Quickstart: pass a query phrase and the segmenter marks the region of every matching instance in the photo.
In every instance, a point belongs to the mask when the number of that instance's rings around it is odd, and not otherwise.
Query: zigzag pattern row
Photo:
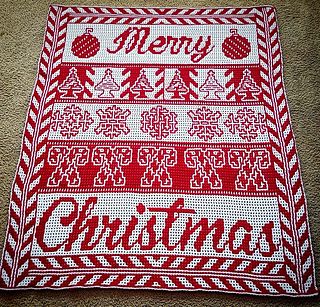
[[[30,275],[18,285],[19,288],[28,287],[57,288],[91,287],[124,288],[162,289],[173,290],[206,290],[223,292],[248,293],[263,294],[267,293],[273,295],[284,292],[294,295],[295,291],[283,281],[258,280],[246,278],[238,278],[230,276],[225,277],[216,275],[212,276],[205,275],[187,275],[181,274],[171,275],[163,273],[154,275],[150,274],[136,273],[105,273],[101,274],[95,273],[83,274],[77,272],[73,274],[46,274],[45,276],[39,275]]]
[[[273,263],[254,260],[250,261],[241,259],[231,259],[204,257],[184,256],[177,257],[172,255],[153,256],[153,255],[111,255],[100,254],[102,255],[77,255],[50,257],[32,257],[32,263],[30,267],[32,271],[36,270],[71,269],[82,269],[103,268],[122,269],[126,268],[143,269],[157,269],[161,268],[163,270],[167,269],[188,270],[202,270],[208,273],[216,271],[227,272],[236,272],[248,274],[277,276],[284,275],[282,263],[273,262]]]
[[[136,24],[149,25],[153,24],[166,25],[189,25],[228,24],[248,24],[254,22],[254,14],[256,9],[247,8],[237,9],[233,8],[221,9],[174,9],[158,8],[154,9],[138,8],[128,9],[130,8],[118,8],[120,9],[98,7],[92,8],[78,8],[74,7],[69,9],[70,13],[70,17],[69,22],[76,23],[99,23],[122,24]],[[157,14],[157,18],[153,17]]]
[[[68,11],[71,15],[78,14],[93,14],[99,17],[100,14],[108,14],[116,16],[126,15],[130,17],[137,15],[149,15],[157,18],[162,17],[166,18],[172,16],[176,18],[181,17],[202,17],[215,15],[220,17],[225,16],[235,15],[235,17],[240,18],[244,15],[247,15],[256,13],[257,8],[226,8],[210,9],[212,8],[204,9],[193,9],[171,8],[121,8],[99,7],[69,7]]]
[[[175,18],[167,19],[157,19],[150,17],[139,17],[135,18],[125,17],[103,17],[99,18],[93,17],[74,17],[70,19],[72,23],[89,23],[120,24],[125,24],[156,25],[201,25],[224,24],[248,24],[253,23],[252,18],[219,18],[215,17],[214,19],[206,18],[193,18],[179,19]]]

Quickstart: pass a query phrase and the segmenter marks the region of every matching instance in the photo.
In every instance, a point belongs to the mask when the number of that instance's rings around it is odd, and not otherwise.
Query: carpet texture
[[[193,1],[189,3],[180,1],[133,1],[135,0],[102,2],[96,1],[80,1],[76,3],[66,0],[63,4],[124,6],[190,6],[194,7],[213,6],[242,6],[272,4],[277,8],[280,37],[284,55],[284,75],[294,131],[301,163],[303,179],[308,202],[309,219],[314,249],[317,277],[319,281],[319,252],[320,248],[319,205],[317,201],[320,197],[318,185],[320,174],[320,148],[319,133],[320,129],[319,76],[319,48],[320,43],[318,18],[320,9],[320,3],[315,1]],[[49,1],[42,1],[38,3],[31,1],[9,1],[3,0],[0,5],[0,78],[0,102],[2,108],[0,114],[0,229],[0,249],[3,246],[6,228],[10,190],[19,154],[24,122],[29,99],[35,78],[38,59],[41,47]],[[320,302],[318,297],[296,299],[246,296],[198,292],[194,293],[182,292],[111,290],[96,289],[88,290],[77,289],[62,291],[40,291],[0,292],[0,306],[84,306],[88,305],[93,306],[212,306],[216,305],[229,306],[253,306],[257,304],[264,306],[274,305],[279,306],[293,305],[302,306],[317,306]]]

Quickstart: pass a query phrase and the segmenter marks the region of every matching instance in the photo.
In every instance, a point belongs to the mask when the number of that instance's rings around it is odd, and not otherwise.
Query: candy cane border
[[[270,81],[273,86],[269,87],[265,86],[265,98],[268,103],[277,103],[273,109],[277,115],[274,119],[270,111],[269,131],[277,127],[282,129],[278,132],[279,139],[273,137],[273,145],[275,145],[274,155],[278,160],[280,165],[284,164],[285,173],[277,166],[279,170],[279,179],[278,184],[279,190],[283,189],[284,181],[289,188],[289,200],[282,198],[282,207],[279,213],[290,214],[293,221],[290,225],[294,228],[295,250],[294,256],[300,255],[293,261],[293,267],[297,267],[297,274],[293,271],[287,273],[297,280],[298,290],[288,290],[284,284],[281,292],[281,285],[263,285],[264,291],[249,292],[259,288],[252,284],[241,285],[235,280],[225,280],[227,290],[217,286],[217,282],[202,281],[203,287],[195,287],[204,290],[209,286],[213,290],[242,293],[257,294],[310,295],[318,293],[315,284],[314,266],[307,215],[306,202],[302,184],[294,137],[292,132],[291,121],[283,84],[282,57],[274,8],[266,6],[257,8],[193,9],[179,9],[171,8],[145,9],[141,8],[131,9],[92,8],[86,7],[79,8],[73,7],[51,6],[49,10],[47,25],[42,51],[38,66],[38,74],[28,112],[19,163],[12,188],[8,227],[2,261],[0,288],[18,287],[18,283],[29,278],[23,274],[28,267],[30,253],[33,228],[30,222],[24,224],[25,219],[35,220],[35,212],[36,188],[39,181],[38,173],[43,165],[43,154],[45,150],[45,142],[47,126],[51,111],[50,99],[54,99],[54,92],[64,43],[57,42],[57,36],[61,42],[64,40],[65,26],[56,34],[61,21],[66,22],[69,12],[89,14],[103,13],[129,15],[138,15],[159,14],[186,17],[190,14],[208,15],[215,14],[234,15],[256,13],[268,28],[265,34],[271,37],[270,41],[266,39],[267,44],[272,43],[267,49],[266,63],[273,65],[265,69],[265,83],[269,82],[269,77],[273,76]],[[170,290],[169,281],[164,279],[162,288]],[[49,288],[61,285],[64,281],[59,284],[56,279],[54,283],[43,288]],[[132,288],[128,279],[127,283],[122,281],[122,285],[126,288]],[[199,278],[191,276],[192,282],[199,284]],[[180,282],[180,286],[185,286],[185,290],[191,290],[185,283]],[[111,283],[109,287],[120,287],[121,281],[115,285]],[[87,277],[87,286],[100,286],[89,282]],[[63,288],[70,287],[70,284],[63,284]],[[40,152],[39,156],[35,157],[35,152]],[[55,57],[52,56],[52,50],[55,50]],[[76,287],[83,286],[75,284]]]

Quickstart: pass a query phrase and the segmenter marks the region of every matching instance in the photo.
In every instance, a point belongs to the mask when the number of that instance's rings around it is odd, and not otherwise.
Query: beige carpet
[[[305,189],[308,201],[309,217],[315,255],[318,283],[320,280],[320,222],[319,217],[320,201],[320,111],[319,78],[320,74],[319,61],[320,39],[319,33],[320,1],[297,0],[287,1],[196,1],[142,1],[134,0],[112,1],[92,1],[60,1],[69,4],[124,6],[189,6],[193,7],[210,6],[243,6],[273,4],[277,9],[285,65],[284,74],[294,130],[301,162]],[[14,0],[0,0],[0,7],[0,174],[0,251],[2,250],[7,224],[9,194],[19,154],[28,101],[33,87],[45,26],[46,17],[50,1]],[[259,297],[205,292],[177,292],[91,289],[78,290],[51,291],[47,290],[37,291],[32,290],[22,291],[0,292],[0,306],[216,306],[257,306],[320,306],[319,297],[294,299],[288,298]]]

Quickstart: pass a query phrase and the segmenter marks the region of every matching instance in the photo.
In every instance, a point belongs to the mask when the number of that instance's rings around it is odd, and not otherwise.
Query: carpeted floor
[[[271,4],[277,8],[285,66],[284,73],[292,120],[301,162],[303,179],[308,202],[309,218],[313,242],[317,272],[317,280],[320,281],[320,222],[319,218],[320,206],[320,106],[319,83],[320,69],[319,63],[320,35],[319,19],[320,13],[320,0],[264,1],[207,1],[203,0],[185,1],[140,1],[136,0],[110,1],[60,1],[67,4],[122,6],[188,6],[195,7],[212,6],[243,6]],[[33,87],[45,26],[46,17],[50,1],[14,0],[0,0],[0,7],[0,162],[0,251],[2,250],[7,224],[8,207],[10,190],[19,154],[28,101]],[[178,292],[92,289],[78,290],[51,291],[47,290],[37,291],[32,290],[22,291],[0,292],[0,306],[216,306],[257,306],[320,306],[319,297],[294,299],[283,297],[279,298],[199,292]]]

